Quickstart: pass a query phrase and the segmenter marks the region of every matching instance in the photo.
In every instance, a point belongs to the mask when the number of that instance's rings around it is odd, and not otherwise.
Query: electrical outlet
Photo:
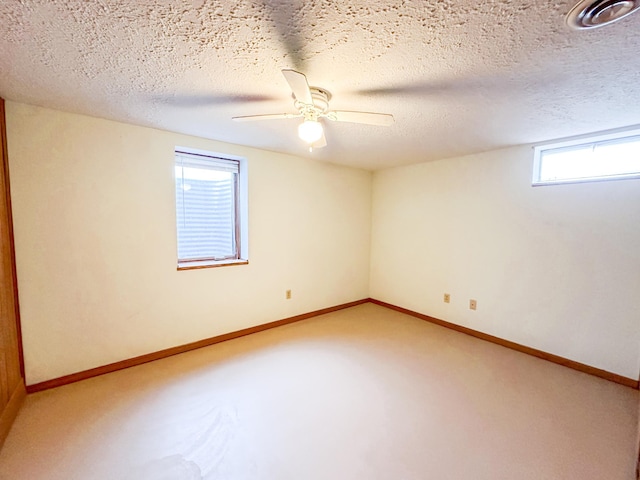
[[[291,290],[286,290],[285,297],[287,299],[291,299],[292,294]]]
[[[443,299],[444,302],[446,303],[450,303],[450,295],[449,293],[445,293]]]
[[[469,302],[469,308],[472,310],[476,310],[477,308],[477,301],[473,299],[472,298]]]

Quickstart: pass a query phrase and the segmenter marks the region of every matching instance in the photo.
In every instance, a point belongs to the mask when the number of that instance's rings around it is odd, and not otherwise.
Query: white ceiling
[[[419,162],[630,125],[640,125],[640,12],[604,28],[578,32],[569,30],[563,22],[574,1],[488,0],[402,1],[351,0],[347,2],[284,0],[164,0],[2,0],[0,7],[0,95],[6,99],[303,156],[372,169]],[[333,122],[325,127],[329,146],[309,154],[295,132],[299,119],[233,123],[231,116],[294,112],[290,90],[279,70],[291,67],[306,74],[311,85],[321,86],[333,93],[332,109],[373,111],[393,114],[397,122],[391,128]]]

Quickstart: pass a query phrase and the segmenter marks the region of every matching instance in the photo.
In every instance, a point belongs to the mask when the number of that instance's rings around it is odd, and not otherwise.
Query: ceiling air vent
[[[619,20],[640,8],[640,0],[583,0],[576,5],[567,15],[566,19],[567,25],[573,29],[589,29],[603,26]]]

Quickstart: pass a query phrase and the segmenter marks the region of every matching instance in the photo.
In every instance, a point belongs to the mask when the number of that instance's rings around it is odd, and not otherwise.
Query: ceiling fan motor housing
[[[316,120],[322,115],[328,112],[331,95],[329,91],[316,87],[309,87],[313,103],[314,104],[308,104],[295,100],[294,104],[296,109],[307,119]]]
[[[310,87],[311,94],[313,99],[314,106],[322,113],[327,113],[329,106],[329,101],[331,98],[331,94],[327,91],[323,89],[316,87]]]

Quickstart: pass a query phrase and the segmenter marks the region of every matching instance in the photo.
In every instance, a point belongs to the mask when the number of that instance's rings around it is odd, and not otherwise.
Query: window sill
[[[177,270],[179,271],[184,270],[188,270],[208,268],[226,267],[229,266],[245,265],[249,264],[249,261],[245,259],[240,259],[236,260],[211,261],[191,262],[178,263]]]
[[[543,181],[533,181],[532,184],[533,187],[543,186],[571,184],[588,183],[601,182],[625,180],[636,180],[640,179],[640,174],[627,174],[629,175],[608,176],[592,177],[588,177],[576,179],[566,179]]]

